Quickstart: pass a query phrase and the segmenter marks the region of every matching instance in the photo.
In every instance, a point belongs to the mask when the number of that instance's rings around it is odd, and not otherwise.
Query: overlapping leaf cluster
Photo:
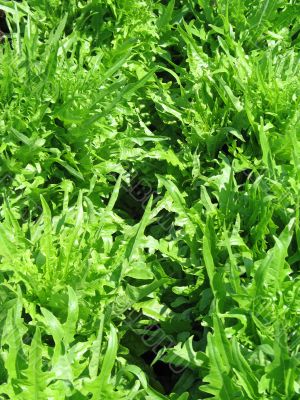
[[[12,1],[0,0],[0,9],[5,12],[7,27],[0,44],[0,216],[0,397],[4,399],[98,399],[155,399],[194,400],[212,398],[220,400],[247,399],[297,400],[300,395],[300,296],[299,265],[300,257],[299,203],[300,199],[300,81],[300,5],[298,0],[169,0],[90,0]]]

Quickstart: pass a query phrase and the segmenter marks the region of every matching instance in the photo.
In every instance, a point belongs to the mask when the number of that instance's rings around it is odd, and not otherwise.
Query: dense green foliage
[[[197,400],[211,398],[218,400],[296,400],[300,398],[300,237],[299,216],[300,192],[300,0],[50,0],[0,1],[0,8],[6,15],[7,31],[0,35],[0,302],[0,398],[15,400],[115,400]]]

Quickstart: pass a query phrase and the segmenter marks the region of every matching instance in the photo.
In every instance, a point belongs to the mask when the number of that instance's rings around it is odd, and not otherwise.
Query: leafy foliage
[[[300,394],[300,330],[299,230],[300,180],[299,48],[300,8],[298,0],[214,0],[122,0],[18,1],[0,0],[0,189],[0,397],[4,399],[73,399],[195,400],[209,398],[219,400],[248,399],[297,400]]]

